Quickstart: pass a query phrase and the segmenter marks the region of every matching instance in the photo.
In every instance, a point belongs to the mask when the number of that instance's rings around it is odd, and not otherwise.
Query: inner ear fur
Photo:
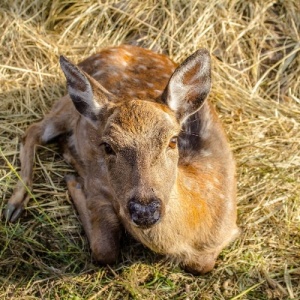
[[[206,49],[200,49],[187,58],[173,73],[163,93],[162,98],[163,102],[167,105],[175,112],[178,119],[182,122],[189,116],[201,108],[210,91],[211,83],[211,61],[209,53]]]
[[[104,105],[108,103],[108,98],[110,93],[95,80],[90,76],[63,56],[60,56],[60,64],[66,78],[67,82],[67,86],[68,92],[75,106],[79,113],[88,119],[92,123],[96,121],[99,114]]]

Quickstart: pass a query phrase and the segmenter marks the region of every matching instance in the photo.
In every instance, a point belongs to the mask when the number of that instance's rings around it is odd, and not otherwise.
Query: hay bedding
[[[77,217],[70,203],[63,177],[73,170],[63,160],[56,146],[40,147],[36,157],[33,199],[19,222],[15,224],[0,223],[0,299],[121,299],[300,299],[300,127],[300,66],[300,6],[299,1],[221,1],[58,1],[2,1],[0,12],[0,165],[0,207],[2,211],[17,180],[19,165],[18,157],[20,138],[29,124],[41,118],[48,111],[55,100],[65,93],[65,83],[58,65],[58,54],[64,54],[76,62],[106,46],[124,43],[133,43],[168,54],[176,61],[180,61],[201,46],[208,48],[213,55],[213,86],[210,100],[216,105],[228,133],[238,166],[238,202],[239,224],[243,230],[242,236],[223,252],[214,271],[205,277],[194,278],[133,241],[125,242],[119,264],[108,268],[100,268],[91,263],[88,246]]]

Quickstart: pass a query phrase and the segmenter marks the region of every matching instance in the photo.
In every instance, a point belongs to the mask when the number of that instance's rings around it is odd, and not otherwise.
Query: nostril
[[[159,207],[160,209],[160,202],[158,200],[154,200],[148,204],[149,209],[152,211],[154,211],[158,209]]]

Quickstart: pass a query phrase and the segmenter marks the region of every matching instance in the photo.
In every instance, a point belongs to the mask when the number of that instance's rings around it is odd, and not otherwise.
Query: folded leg
[[[211,271],[214,267],[216,261],[217,255],[216,251],[212,253],[208,253],[202,252],[204,253],[200,253],[195,257],[190,257],[185,259],[182,263],[182,265],[186,272],[196,275],[202,275],[206,273]]]
[[[112,206],[109,202],[103,199],[102,200],[100,194],[98,199],[88,199],[95,206],[88,210],[87,204],[87,200],[82,186],[73,175],[68,175],[66,178],[68,189],[78,213],[84,229],[89,241],[93,258],[98,262],[104,264],[111,264],[116,262],[119,254],[119,245],[122,227]]]

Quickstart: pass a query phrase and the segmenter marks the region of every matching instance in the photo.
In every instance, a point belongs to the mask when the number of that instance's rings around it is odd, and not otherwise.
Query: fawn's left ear
[[[211,61],[209,53],[206,49],[200,49],[186,59],[175,71],[172,75],[163,93],[162,99],[176,114],[180,122],[184,122],[186,118],[201,108],[210,91],[211,83]]]
[[[60,64],[63,71],[67,80],[67,86],[69,94],[75,106],[79,113],[85,117],[90,123],[94,125],[99,115],[101,110],[104,106],[108,104],[108,98],[110,94],[108,91],[95,80],[63,56],[60,56]]]

